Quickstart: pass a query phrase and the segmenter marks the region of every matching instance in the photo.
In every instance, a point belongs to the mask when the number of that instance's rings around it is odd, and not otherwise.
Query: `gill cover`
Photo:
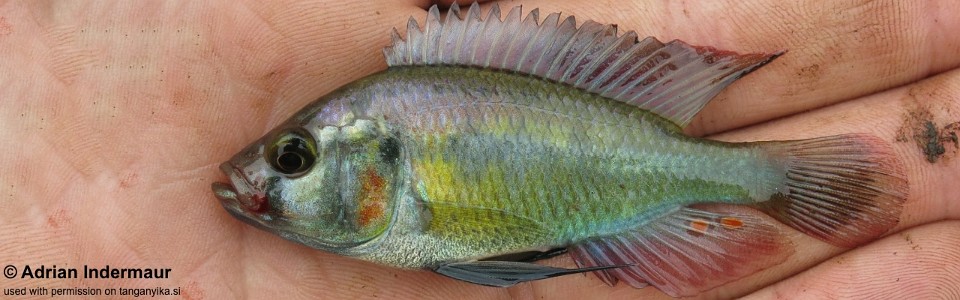
[[[389,226],[395,210],[400,146],[397,140],[373,122],[366,120],[357,120],[354,124],[342,127],[340,131],[341,137],[339,155],[341,161],[339,188],[348,227],[354,230],[356,242],[366,241],[383,233]]]
[[[314,132],[317,150],[315,159],[294,157],[282,149],[297,151],[311,147],[291,142],[287,134],[280,134],[274,139],[280,154],[269,150],[264,155],[278,173],[288,173],[287,179],[279,190],[281,194],[276,203],[271,203],[278,218],[287,222],[287,228],[278,228],[281,235],[310,245],[328,249],[348,247],[368,241],[382,234],[390,225],[395,209],[400,147],[395,138],[370,120],[357,120],[351,124],[340,126],[325,126]],[[298,166],[300,161],[313,163],[311,168],[302,171]]]

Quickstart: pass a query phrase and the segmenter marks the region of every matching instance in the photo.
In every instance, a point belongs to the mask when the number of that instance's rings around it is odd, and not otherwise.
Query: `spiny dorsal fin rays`
[[[575,18],[570,16],[560,21],[560,13],[550,13],[540,24],[538,11],[534,10],[524,17],[519,6],[511,9],[502,21],[499,5],[494,4],[486,18],[481,18],[479,6],[474,2],[464,16],[456,3],[452,6],[445,19],[441,21],[437,5],[430,8],[423,29],[412,16],[407,25],[407,37],[405,41],[394,29],[391,45],[383,50],[389,66],[447,65],[467,66],[503,70],[532,75],[567,84],[619,101],[631,104],[659,115],[683,127],[720,91],[737,79],[774,59],[782,53],[741,55],[708,47],[691,46],[677,39],[665,44],[650,36],[640,41],[633,30],[619,36],[616,26],[587,21],[577,28]]]

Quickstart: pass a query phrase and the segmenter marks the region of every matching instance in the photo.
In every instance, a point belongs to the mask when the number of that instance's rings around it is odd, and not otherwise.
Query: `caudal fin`
[[[768,201],[761,204],[760,208],[778,220],[800,231],[834,245],[844,247],[853,247],[873,239],[888,231],[898,223],[908,189],[902,165],[886,142],[868,134],[846,134],[805,140],[766,143],[763,147],[769,150],[775,160],[781,161],[786,169],[786,187],[784,191],[776,194]]]

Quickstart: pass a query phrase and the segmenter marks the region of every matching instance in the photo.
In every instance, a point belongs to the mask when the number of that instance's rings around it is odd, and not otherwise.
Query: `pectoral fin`
[[[508,287],[519,283],[585,272],[598,271],[626,266],[627,265],[611,266],[601,266],[573,269],[560,268],[522,262],[500,261],[474,261],[472,262],[464,262],[452,263],[439,266],[434,271],[440,274],[456,279],[482,285],[500,287]]]

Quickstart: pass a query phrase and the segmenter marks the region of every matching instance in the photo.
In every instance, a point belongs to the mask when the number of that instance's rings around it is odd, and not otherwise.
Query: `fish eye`
[[[297,175],[309,169],[314,163],[317,155],[315,145],[312,137],[308,134],[299,130],[289,130],[278,135],[275,140],[266,152],[266,159],[271,164],[272,168],[281,173],[289,175]]]

